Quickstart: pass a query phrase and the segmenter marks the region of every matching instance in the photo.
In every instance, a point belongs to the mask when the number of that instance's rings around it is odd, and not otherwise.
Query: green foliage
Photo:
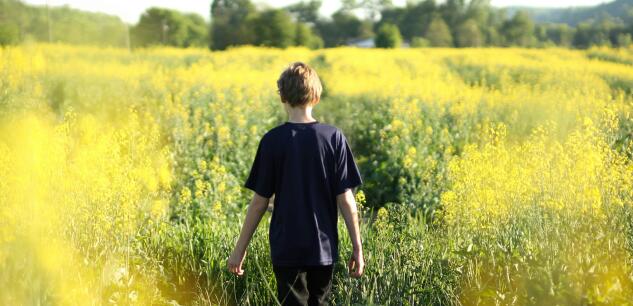
[[[23,16],[24,6],[20,2],[11,0],[0,0],[0,46],[3,46],[18,43],[21,39],[20,34],[19,21],[23,20]]]
[[[574,29],[565,24],[553,24],[551,25],[544,25],[546,34],[546,41],[549,41],[558,46],[568,47],[572,46],[574,35]]]
[[[131,30],[133,37],[133,45],[140,47],[144,47],[154,45],[168,45],[177,47],[200,46],[204,45],[207,37],[207,27],[205,22],[200,15],[190,14],[184,15],[177,11],[168,9],[156,8],[149,8],[143,13],[138,24]]]
[[[619,20],[625,23],[631,23],[633,14],[631,14],[633,6],[633,1],[629,0],[615,0],[613,1],[603,1],[604,3],[594,6],[562,8],[528,8],[524,7],[518,8],[510,8],[508,13],[512,14],[519,10],[525,10],[534,18],[535,22],[542,23],[547,23],[566,24],[572,27],[579,25],[580,23],[587,22],[591,20],[596,21],[600,21],[606,19],[615,20]]]
[[[432,46],[450,46],[465,47],[488,46],[506,46],[543,47],[556,45],[560,46],[585,48],[602,45],[609,46],[627,45],[626,34],[633,35],[633,18],[611,18],[608,14],[595,19],[588,18],[575,29],[565,24],[553,23],[535,24],[530,15],[525,11],[510,8],[507,18],[506,11],[492,8],[488,0],[477,0],[469,1],[453,0],[438,4],[432,0],[413,2],[408,3],[406,7],[391,7],[384,9],[381,13],[382,17],[375,28],[379,28],[383,23],[389,23],[397,25],[404,39],[411,42],[416,37],[424,36],[430,41]],[[630,0],[620,0],[612,4],[627,10],[621,3]],[[611,3],[599,7],[611,7]]]
[[[611,42],[609,38],[609,33],[613,24],[606,23],[604,22],[596,25],[589,23],[583,23],[579,24],[576,30],[573,40],[574,45],[580,48],[588,48],[594,46],[610,46]]]
[[[483,46],[485,42],[482,34],[478,24],[474,19],[469,19],[464,22],[457,28],[456,39],[456,43],[458,47],[476,47]]]
[[[524,46],[522,47],[531,46],[534,44],[534,24],[527,13],[522,11],[514,15],[511,19],[506,21],[501,28],[501,32],[503,35],[506,46]]]
[[[381,11],[392,6],[393,5],[392,0],[342,0],[342,10],[349,12],[356,10],[363,10],[365,14],[369,20],[374,20],[378,15]]]
[[[0,0],[0,44],[13,44],[25,40],[47,41],[75,44],[86,44],[104,46],[113,46],[124,47],[127,43],[127,27],[118,17],[97,13],[85,12],[73,9],[66,6],[50,8],[50,14],[45,6],[30,6],[15,0]]]
[[[627,33],[622,33],[617,35],[617,46],[622,47],[628,47],[633,43],[632,39],[631,34]]]
[[[399,48],[402,43],[402,38],[397,26],[392,24],[384,23],[380,28],[375,38],[375,43],[376,47],[381,48]]]
[[[301,1],[301,2],[291,5],[286,8],[291,14],[293,14],[298,22],[316,24],[319,19],[319,9],[321,8],[322,2],[321,0],[310,0],[307,2]]]
[[[443,19],[448,25],[451,29],[455,29],[461,21],[467,7],[465,0],[446,0],[444,4],[438,8],[437,12]]]
[[[211,7],[211,19],[212,23],[211,27],[212,31],[211,36],[210,47],[215,50],[223,50],[230,46],[240,45],[253,43],[255,39],[255,30],[252,26],[252,21],[256,16],[256,10],[254,5],[248,0],[214,0]]]
[[[396,7],[384,10],[382,13],[382,18],[378,24],[378,28],[383,23],[389,23],[396,24],[399,28],[404,39],[411,40],[415,37],[420,37],[424,35],[428,26],[431,21],[433,12],[436,10],[436,5],[434,1],[430,1],[426,0],[415,5],[408,6],[405,8],[400,8]]]
[[[333,47],[343,45],[345,45],[350,39],[367,38],[372,35],[371,26],[371,22],[364,22],[354,15],[344,11],[338,11],[332,15],[332,21],[319,21],[316,25],[316,29],[323,39],[326,47]]]
[[[426,32],[425,37],[430,42],[431,46],[436,47],[449,47],[453,46],[453,38],[449,27],[442,17],[436,16],[431,22]]]
[[[19,41],[19,30],[15,25],[9,24],[0,24],[0,46],[4,46],[18,43]]]
[[[324,41],[313,30],[313,26],[309,25],[317,22],[319,8],[321,3],[316,0],[306,3],[302,2],[283,9],[269,9],[259,12],[249,0],[215,0],[212,5],[211,14],[212,22],[211,49],[222,50],[229,46],[243,45],[247,44],[283,48],[296,45],[304,46],[314,49],[323,47]],[[297,23],[293,19],[293,15],[297,19]]]
[[[385,0],[344,0],[343,8],[328,18],[318,15],[323,0],[305,0],[278,10],[258,10],[251,0],[214,0],[211,5],[211,24],[207,24],[201,16],[163,9],[147,10],[139,22],[128,31],[128,26],[117,17],[104,14],[84,12],[66,7],[50,7],[50,15],[45,6],[29,6],[17,0],[0,0],[0,45],[14,44],[27,40],[125,47],[130,43],[134,46],[166,45],[183,47],[208,45],[212,50],[223,50],[228,47],[248,44],[281,47],[300,45],[311,48],[332,47],[348,44],[351,40],[372,38],[385,23],[397,26],[403,40],[413,46],[420,46],[419,37],[425,37],[430,46],[453,47],[507,46],[542,47],[555,46],[585,48],[596,46],[629,46],[628,36],[633,36],[633,12],[631,0],[619,0],[590,8],[573,10],[525,9],[510,8],[502,10],[493,8],[488,0],[410,1],[403,7],[397,7]]]
[[[307,25],[302,23],[296,23],[295,45],[300,46],[305,46],[311,49],[318,49],[323,47],[324,43],[322,39],[313,32],[311,28]]]
[[[428,47],[430,46],[430,42],[426,39],[423,37],[413,37],[411,41],[410,46],[414,48],[419,48]]]
[[[190,13],[188,14],[184,14],[187,31],[187,36],[184,43],[184,47],[194,46],[198,47],[202,47],[207,46],[209,38],[209,26],[202,16],[196,14]]]
[[[291,17],[287,11],[280,9],[271,9],[260,13],[253,23],[254,27],[257,29],[255,37],[255,44],[263,46],[285,48],[295,44],[296,36],[296,28],[293,23]]]

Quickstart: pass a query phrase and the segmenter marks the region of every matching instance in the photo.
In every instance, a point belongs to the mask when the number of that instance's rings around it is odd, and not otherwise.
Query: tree
[[[17,0],[0,0],[0,39],[3,44],[9,44],[18,43],[24,40],[49,41],[49,37],[54,42],[59,42],[71,44],[86,44],[104,46],[114,46],[121,47],[126,46],[126,40],[127,28],[120,18],[105,14],[80,11],[67,6],[53,7],[48,10],[42,6],[31,6]],[[49,14],[51,22],[49,28]]]
[[[463,17],[465,13],[466,9],[465,0],[446,0],[444,5],[441,7],[441,11],[442,17],[445,23],[452,29],[456,29]]]
[[[286,8],[295,18],[299,22],[305,23],[316,24],[319,19],[319,11],[322,4],[322,0],[311,0],[307,2],[302,1],[298,3],[291,5]]]
[[[373,21],[376,20],[380,13],[382,11],[393,6],[392,0],[342,0],[342,10],[349,12],[355,10],[360,9],[364,11],[369,20]]]
[[[542,24],[536,24],[534,28],[534,33],[533,33],[536,40],[536,41],[540,42],[539,46],[543,45],[543,43],[548,43],[547,30],[547,26]]]
[[[15,25],[7,24],[0,24],[0,46],[4,46],[18,43],[19,41],[19,30]]]
[[[414,37],[419,37],[424,36],[425,32],[432,20],[434,15],[437,11],[437,7],[434,0],[427,0],[406,8],[406,11],[399,26],[404,38],[410,40]]]
[[[573,40],[573,46],[580,48],[588,48],[594,46],[611,46],[610,33],[612,25],[608,23],[603,22],[599,24],[594,24],[586,22],[578,24]]]
[[[633,43],[632,39],[631,34],[627,33],[622,33],[617,35],[617,46],[621,48],[625,48],[629,47]]]
[[[473,19],[481,27],[482,27],[490,23],[491,17],[494,13],[494,9],[490,6],[490,0],[469,0],[465,13],[464,20]]]
[[[333,47],[346,44],[350,39],[367,38],[372,36],[371,26],[371,22],[364,22],[354,15],[343,10],[340,10],[332,15],[332,21],[320,21],[315,25],[318,32],[323,39],[326,47]]]
[[[280,9],[270,9],[261,13],[255,20],[254,25],[257,29],[255,42],[257,45],[273,47],[285,48],[295,44],[296,35],[296,27],[293,23],[291,17],[287,11]]]
[[[486,21],[480,24],[480,28],[485,39],[485,45],[500,46],[503,44],[503,38],[500,30],[505,20],[505,10],[496,10],[490,9],[488,12]]]
[[[177,11],[153,7],[146,10],[142,15],[138,23],[131,30],[135,46],[142,46],[159,45],[184,46],[188,35],[188,31],[185,17]]]
[[[16,0],[0,0],[0,46],[10,45],[18,43],[23,39],[21,29],[26,22],[27,6]]]
[[[413,48],[420,48],[429,47],[430,45],[429,41],[426,39],[422,37],[413,37],[411,40],[410,46]]]
[[[311,28],[307,25],[303,23],[297,22],[296,25],[295,41],[295,45],[300,46],[305,46],[312,49],[318,49],[323,47],[323,40],[313,32]]]
[[[394,7],[386,9],[381,12],[381,19],[374,25],[374,29],[377,31],[383,23],[388,23],[397,25],[402,32],[404,29],[403,24],[405,17],[409,11],[409,7]]]
[[[186,23],[187,33],[186,38],[184,42],[184,47],[194,46],[198,47],[202,47],[206,45],[208,41],[208,34],[209,27],[203,17],[197,14],[190,13],[192,14],[186,14],[184,15]]]
[[[559,46],[567,47],[571,47],[572,45],[574,34],[574,30],[566,24],[562,24],[558,25],[548,25],[546,29],[547,37],[548,40]]]
[[[506,46],[520,46],[524,47],[533,45],[534,39],[534,24],[526,11],[520,11],[514,15],[511,19],[503,23],[501,30]]]
[[[223,50],[230,46],[235,45],[252,44],[255,40],[255,32],[252,22],[256,16],[256,10],[254,5],[248,0],[213,0],[211,7],[211,32],[210,47],[215,50]]]
[[[385,23],[379,29],[375,38],[375,43],[376,47],[381,48],[399,48],[402,43],[402,37],[399,30],[397,26],[393,24]]]
[[[479,47],[484,45],[485,41],[478,24],[474,19],[469,19],[458,26],[456,33],[456,43],[458,47]]]
[[[426,32],[425,37],[433,47],[449,47],[453,46],[453,38],[449,27],[443,19],[442,17],[436,16],[431,22]]]

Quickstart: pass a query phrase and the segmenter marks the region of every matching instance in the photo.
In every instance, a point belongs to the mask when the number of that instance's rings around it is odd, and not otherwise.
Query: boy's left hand
[[[234,251],[230,256],[227,261],[228,271],[238,276],[242,276],[244,272],[242,268],[242,264],[246,254],[246,251],[242,254],[238,254]]]

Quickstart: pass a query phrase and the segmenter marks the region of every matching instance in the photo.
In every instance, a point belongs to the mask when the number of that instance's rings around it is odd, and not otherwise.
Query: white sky
[[[102,12],[119,16],[125,21],[131,23],[136,23],[144,10],[153,6],[177,9],[186,12],[194,12],[200,14],[208,20],[211,0],[103,0],[99,1],[95,0],[48,0],[51,6],[66,5],[82,10]],[[604,0],[492,0],[492,5],[501,7],[506,6],[560,7],[579,6],[594,5],[610,1]],[[322,0],[321,14],[328,17],[340,7],[340,0]],[[254,3],[267,4],[274,7],[282,7],[300,1],[296,0],[253,0]],[[27,3],[41,5],[46,4],[47,0],[23,0]],[[392,0],[395,5],[404,5],[407,0]]]

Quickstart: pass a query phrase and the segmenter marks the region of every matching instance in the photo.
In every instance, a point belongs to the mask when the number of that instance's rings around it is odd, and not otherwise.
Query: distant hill
[[[598,21],[607,18],[611,19],[615,21],[624,22],[628,23],[633,21],[633,0],[618,0],[595,6],[587,7],[555,8],[512,7],[505,8],[510,16],[521,10],[527,11],[537,23],[564,23],[573,26],[586,21]]]

